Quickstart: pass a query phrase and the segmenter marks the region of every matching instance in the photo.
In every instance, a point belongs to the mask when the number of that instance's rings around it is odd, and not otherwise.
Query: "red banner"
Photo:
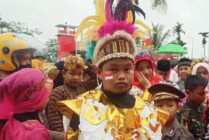
[[[65,30],[59,30],[58,35],[58,59],[59,61],[63,58],[67,57],[70,53],[75,53],[76,49],[76,44],[74,38],[75,32],[70,31],[69,33]]]
[[[143,46],[146,46],[144,47],[149,46],[150,46],[152,42],[152,39],[150,38],[147,39],[142,41]]]

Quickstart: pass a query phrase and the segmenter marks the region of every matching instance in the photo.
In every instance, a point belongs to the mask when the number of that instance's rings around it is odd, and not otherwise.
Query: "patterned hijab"
[[[52,81],[40,71],[30,68],[26,68],[21,70],[10,75],[2,80],[0,84],[0,120],[8,120],[1,132],[0,136],[0,140],[5,138],[8,139],[13,139],[11,138],[19,139],[23,138],[20,134],[16,135],[15,132],[22,132],[22,134],[26,136],[28,131],[29,134],[30,133],[32,132],[30,131],[24,127],[24,123],[21,123],[14,118],[13,115],[16,114],[34,112],[41,108],[47,101],[50,94],[52,90]],[[35,121],[33,124],[32,128],[36,129],[36,128],[45,130],[45,127]],[[44,137],[47,138],[46,134]]]

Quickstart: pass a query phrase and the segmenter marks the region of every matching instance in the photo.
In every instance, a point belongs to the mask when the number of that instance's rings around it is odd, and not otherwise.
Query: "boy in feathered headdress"
[[[115,21],[113,22],[107,23],[100,27],[98,31],[99,39],[94,50],[94,61],[97,67],[98,75],[102,82],[102,85],[101,89],[92,90],[80,95],[77,99],[58,102],[58,106],[61,112],[68,117],[71,121],[66,139],[76,139],[95,140],[103,139],[107,140],[120,139],[150,139],[161,140],[161,127],[166,121],[168,117],[168,113],[156,108],[150,104],[145,102],[139,97],[135,97],[129,94],[130,89],[131,89],[134,77],[134,56],[136,53],[136,44],[132,35],[136,29],[132,24],[120,21]]]

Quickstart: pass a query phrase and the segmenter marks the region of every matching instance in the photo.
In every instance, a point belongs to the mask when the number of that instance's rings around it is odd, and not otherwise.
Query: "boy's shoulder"
[[[192,134],[177,121],[177,119],[175,119],[172,125],[166,135],[166,137],[170,137],[172,139],[179,139],[179,138],[183,140],[192,140],[194,139]]]
[[[53,92],[63,92],[65,89],[64,85],[60,85],[62,86],[59,86],[53,89]]]

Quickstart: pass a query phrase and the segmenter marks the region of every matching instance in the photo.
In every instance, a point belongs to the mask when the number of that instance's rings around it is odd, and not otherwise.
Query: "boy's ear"
[[[179,113],[182,107],[182,106],[178,104],[177,107],[177,113]]]
[[[65,75],[66,71],[62,70],[61,72],[63,76]]]
[[[185,90],[185,92],[188,96],[190,93],[190,91],[189,90]]]
[[[101,74],[102,70],[99,68],[97,68],[96,71],[99,78],[100,80],[101,78]]]

